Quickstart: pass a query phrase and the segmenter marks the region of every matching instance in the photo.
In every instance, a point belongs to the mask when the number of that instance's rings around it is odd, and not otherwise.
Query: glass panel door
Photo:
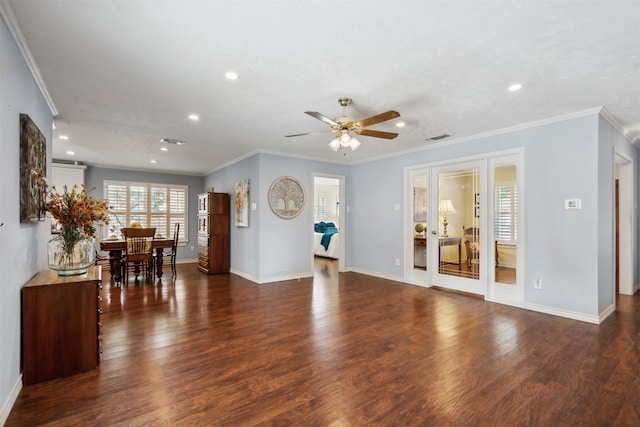
[[[484,209],[481,202],[481,172],[483,162],[478,161],[455,165],[439,167],[432,170],[432,181],[438,188],[431,193],[431,212],[434,218],[438,218],[438,224],[430,229],[428,247],[436,248],[431,260],[433,278],[432,285],[484,295],[486,288],[486,273],[482,270],[485,265],[484,257],[486,256],[481,235],[483,227],[482,216]]]
[[[495,262],[495,282],[511,285],[516,285],[516,279],[518,232],[518,189],[516,177],[516,164],[499,164],[494,169],[494,234],[493,238]]]
[[[413,175],[413,215],[411,224],[413,229],[413,268],[419,270],[427,271],[427,242],[426,238],[427,228],[427,177],[426,173]]]
[[[489,242],[488,253],[491,257],[486,261],[489,267],[488,287],[486,297],[493,301],[519,306],[524,305],[523,253],[522,249],[524,244],[522,231],[524,227],[522,212],[524,204],[524,180],[522,167],[523,161],[523,152],[490,158],[488,164],[489,177],[488,182],[488,206],[491,206],[487,220],[487,226],[490,231],[491,238]]]

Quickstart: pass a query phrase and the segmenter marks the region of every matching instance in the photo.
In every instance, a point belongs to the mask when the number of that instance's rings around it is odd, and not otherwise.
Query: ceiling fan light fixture
[[[334,139],[328,144],[330,148],[334,151],[339,151],[337,150],[341,147],[341,143],[338,137],[337,137]]]
[[[348,132],[343,132],[340,136],[340,142],[341,142],[343,146],[349,146],[350,142],[352,138],[349,134]]]
[[[351,137],[350,148],[351,146],[352,151],[354,151],[361,146],[361,142],[356,139],[357,138]]]

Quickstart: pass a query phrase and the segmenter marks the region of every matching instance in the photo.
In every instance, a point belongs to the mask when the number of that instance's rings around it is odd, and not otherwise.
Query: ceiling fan
[[[366,129],[369,126],[396,118],[401,116],[397,111],[392,110],[361,120],[357,120],[351,117],[347,116],[347,106],[352,103],[351,98],[342,97],[338,99],[339,104],[343,107],[343,115],[332,120],[318,112],[310,111],[305,111],[305,113],[329,125],[331,129],[321,132],[312,132],[299,134],[287,135],[285,137],[293,137],[313,134],[338,132],[338,136],[329,143],[329,147],[336,152],[341,148],[350,148],[355,151],[361,144],[357,139],[350,135],[351,132],[361,135],[387,139],[393,139],[397,137],[397,133],[388,132]]]

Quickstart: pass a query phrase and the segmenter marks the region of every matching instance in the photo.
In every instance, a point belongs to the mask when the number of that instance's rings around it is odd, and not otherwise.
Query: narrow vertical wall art
[[[235,183],[235,225],[238,227],[249,227],[248,217],[249,219],[249,210],[248,206],[249,202],[249,179],[243,179]]]

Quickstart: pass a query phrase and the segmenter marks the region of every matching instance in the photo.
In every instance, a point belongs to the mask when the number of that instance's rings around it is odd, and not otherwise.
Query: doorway
[[[338,272],[345,272],[345,222],[343,205],[345,207],[345,177],[341,176],[322,174],[317,173],[312,176],[314,185],[313,190],[312,258],[311,265],[312,271],[316,271],[315,260],[320,259],[326,264],[327,262],[337,264]]]
[[[633,206],[634,200],[633,164],[631,159],[624,154],[616,152],[614,160],[615,176],[614,178],[617,183],[617,197],[614,201],[615,225],[616,229],[615,240],[615,252],[613,260],[616,272],[614,279],[618,285],[614,287],[614,301],[615,301],[615,294],[633,295],[637,289],[634,288],[633,280],[634,268],[633,258],[634,254],[632,241],[634,233],[633,226]],[[615,288],[619,286],[619,292]]]

